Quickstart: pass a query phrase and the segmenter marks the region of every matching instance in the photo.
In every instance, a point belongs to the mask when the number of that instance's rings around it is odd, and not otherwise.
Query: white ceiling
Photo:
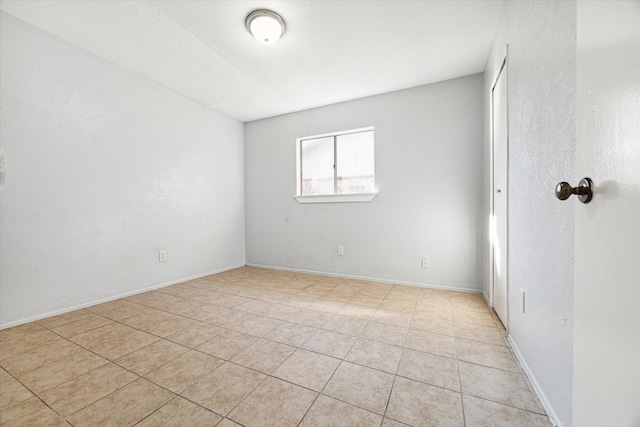
[[[28,23],[117,64],[242,121],[248,121],[468,75],[483,71],[502,7],[502,0],[430,1],[135,1],[25,1],[1,0],[0,9]],[[272,45],[259,44],[244,27],[245,16],[257,8],[269,8],[280,14],[286,21],[287,31],[280,41]]]

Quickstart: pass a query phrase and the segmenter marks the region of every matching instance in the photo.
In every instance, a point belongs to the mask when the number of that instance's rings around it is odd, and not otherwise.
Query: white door
[[[640,427],[640,1],[585,1],[577,3],[577,117],[576,182],[583,177],[590,177],[595,185],[593,200],[584,206],[573,197],[563,203],[576,203],[575,244],[573,407],[573,425],[582,427],[601,426]]]
[[[508,254],[507,247],[507,203],[508,199],[507,188],[508,140],[507,93],[506,56],[492,88],[492,135],[493,157],[493,209],[492,223],[493,279],[493,306],[502,323],[507,327],[508,313],[507,297],[508,293],[507,268],[507,258]]]

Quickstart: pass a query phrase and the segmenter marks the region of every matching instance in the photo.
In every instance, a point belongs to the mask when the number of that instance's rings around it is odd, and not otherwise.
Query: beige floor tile
[[[408,328],[375,322],[369,322],[364,329],[361,335],[364,338],[389,344],[401,346],[404,345],[408,330]]]
[[[454,329],[456,337],[474,341],[478,341],[496,345],[507,346],[506,340],[497,328],[493,327],[487,327],[457,322]]]
[[[458,363],[457,360],[427,353],[420,352],[408,349],[404,349],[397,375],[440,387],[446,388],[457,392],[461,392],[459,377]]]
[[[368,283],[360,290],[358,294],[381,298],[384,299],[391,289],[392,285],[383,284],[377,283]]]
[[[398,376],[394,384],[386,416],[392,419],[417,427],[425,426],[462,427],[464,423],[461,394],[423,383],[403,378]]]
[[[286,293],[286,299],[282,300],[284,304],[288,305],[302,309],[307,307],[317,299],[311,296],[307,296],[298,294]],[[290,321],[290,318],[286,320]]]
[[[343,359],[357,339],[355,337],[324,330],[318,330],[315,334],[308,339],[302,346],[302,348],[334,357]]]
[[[336,314],[328,321],[321,328],[327,330],[347,335],[358,336],[362,331],[367,324],[367,320],[360,319],[342,315]]]
[[[230,329],[234,327],[237,324],[247,319],[246,313],[238,310],[232,309],[228,309],[224,307],[211,305],[211,307],[217,307],[216,316],[209,319],[208,322],[212,322],[220,326]]]
[[[414,313],[415,314],[426,316],[428,317],[439,318],[447,320],[453,320],[452,310],[449,304],[428,303],[419,301],[416,305]]]
[[[54,341],[51,345],[47,345],[33,349],[27,353],[12,357],[2,361],[2,366],[9,372],[18,377],[26,372],[51,363],[59,359],[67,358],[75,353],[87,351],[76,344],[63,339],[64,340]]]
[[[269,374],[291,355],[297,348],[265,339],[260,339],[232,358],[231,361],[235,363],[264,373]]]
[[[283,427],[294,427],[298,425],[318,395],[316,392],[270,377],[263,382],[250,394],[229,414],[229,418],[243,425],[250,427],[270,427],[274,426]]]
[[[449,320],[437,318],[429,317],[417,314],[414,314],[411,324],[410,328],[449,336],[454,336],[453,322]]]
[[[379,307],[381,309],[393,311],[403,313],[409,314],[413,314],[415,306],[415,301],[410,301],[392,298],[389,294],[381,303]]]
[[[292,317],[300,311],[300,308],[262,301],[252,300],[236,307],[237,310],[248,312],[254,314],[272,318],[279,320],[286,320]]]
[[[300,427],[320,427],[333,426],[356,427],[364,427],[379,426],[383,417],[379,415],[334,399],[320,394],[300,424]]]
[[[17,378],[34,393],[41,393],[47,390],[108,363],[107,360],[86,350],[75,352],[67,357],[59,359],[35,369],[26,372]]]
[[[145,378],[176,393],[180,393],[208,374],[216,368],[225,362],[218,358],[193,350],[192,350],[153,371],[145,375]]]
[[[382,424],[382,427],[411,427],[406,424],[393,420],[389,418],[385,418]]]
[[[459,322],[468,323],[474,324],[482,326],[495,327],[495,321],[488,312],[480,312],[472,310],[468,310],[452,309],[453,319],[456,324]]]
[[[378,308],[370,320],[380,323],[388,324],[403,327],[409,327],[411,322],[412,317],[412,313],[405,313],[386,309],[382,308]]]
[[[412,301],[416,300],[420,292],[420,288],[411,286],[403,285],[393,285],[388,294],[387,293],[387,298],[393,298],[403,300]]]
[[[112,363],[110,363],[53,388],[45,392],[41,395],[42,399],[53,409],[61,415],[66,417],[76,412],[98,400],[136,380],[138,376]]]
[[[537,394],[533,385],[531,382],[529,377],[525,374],[524,373],[524,378],[534,398],[539,409],[535,412],[537,412],[543,415],[548,415],[544,406],[537,395]]]
[[[274,371],[272,375],[298,385],[317,391],[321,391],[329,380],[340,363],[339,359],[301,349],[298,349]]]
[[[384,414],[388,399],[391,392],[394,376],[390,374],[362,366],[346,362],[342,362],[323,391],[324,394],[379,414]]]
[[[0,412],[0,425],[10,427],[16,426],[33,427],[59,427],[68,425],[55,412],[50,409],[36,397],[33,397],[8,408]]]
[[[226,362],[194,385],[183,392],[182,396],[219,414],[226,415],[235,407],[265,379],[266,375],[250,369],[228,362]]]
[[[36,322],[32,322],[0,330],[0,341],[5,345],[14,345],[17,343],[26,341],[28,337],[39,336],[43,333],[50,333],[47,329]]]
[[[192,298],[193,300],[221,306],[224,307],[231,308],[236,307],[245,302],[250,301],[249,298],[245,298],[234,295],[224,294],[221,292],[209,291],[200,295],[199,295]]]
[[[25,357],[38,348],[50,348],[54,346],[61,346],[67,344],[67,340],[48,330],[38,326],[42,330],[35,330],[26,334],[10,331],[0,336],[0,364],[4,364],[7,360]]]
[[[187,299],[196,297],[207,293],[208,291],[203,289],[191,286],[187,283],[179,283],[181,284],[172,285],[157,289],[157,293],[158,292],[175,296]]]
[[[231,330],[226,330],[197,347],[198,350],[225,360],[229,360],[237,354],[253,343],[258,339],[257,337]]]
[[[113,323],[113,320],[91,313],[87,316],[82,318],[82,319],[51,328],[52,331],[62,336],[67,338]]]
[[[195,325],[174,333],[166,337],[166,339],[181,345],[191,348],[195,348],[219,334],[225,332],[227,329],[217,326],[202,322],[199,322]]]
[[[161,337],[166,337],[183,329],[200,325],[197,321],[173,314],[158,310],[149,310],[137,315],[122,320],[123,323],[132,327]]]
[[[487,366],[519,373],[521,370],[516,360],[507,347],[489,344],[457,338],[456,341],[457,352],[459,360]]]
[[[160,340],[120,358],[115,360],[117,364],[137,374],[142,376],[187,352],[189,348],[182,346],[166,340]]]
[[[450,304],[450,296],[455,292],[440,289],[430,288],[422,288],[418,296],[418,302],[427,302],[433,304]]]
[[[450,299],[451,308],[455,311],[476,311],[480,313],[487,313],[491,314],[491,310],[483,299],[476,299],[458,298],[453,295]]]
[[[234,325],[232,327],[233,330],[258,337],[262,337],[271,332],[284,323],[283,321],[278,320],[258,315],[252,315],[247,313],[244,314],[244,318]]]
[[[352,292],[348,292],[336,291],[335,289],[325,293],[321,298],[333,301],[345,303],[351,299],[354,295],[354,293]]]
[[[207,320],[211,315],[216,313],[220,307],[202,302],[189,299],[181,299],[165,309],[166,312],[201,321]]]
[[[405,347],[415,350],[438,355],[452,358],[456,358],[456,343],[453,337],[416,330],[410,329],[407,336]]]
[[[360,338],[354,344],[344,360],[394,374],[396,374],[402,353],[401,347]]]
[[[0,369],[0,411],[1,411],[9,407],[33,397],[33,394],[7,372],[3,369]]]
[[[377,308],[383,300],[385,298],[383,297],[370,296],[365,294],[360,293],[349,299],[349,303],[368,307]]]
[[[303,296],[308,297],[315,299],[323,297],[327,292],[324,288],[320,288],[311,286],[308,287],[303,289],[298,292],[298,294]]]
[[[460,379],[463,393],[526,410],[534,412],[538,412],[538,406],[522,374],[505,371],[484,366],[460,362]]]
[[[132,383],[101,399],[71,416],[67,419],[76,427],[88,426],[109,425],[134,425],[173,398],[173,394],[154,384],[142,379],[138,379]]]
[[[318,330],[311,327],[290,323],[284,323],[264,337],[264,338],[297,347],[301,346],[308,339]]]
[[[154,412],[137,425],[137,427],[189,427],[214,426],[223,419],[218,415],[181,397],[177,397]]]
[[[166,310],[170,308],[178,302],[184,300],[184,299],[173,296],[155,291],[151,291],[149,292],[141,293],[130,297],[126,297],[126,300],[142,305],[152,308],[162,310]]]
[[[463,395],[466,427],[551,427],[548,417],[542,415],[500,404],[471,396]]]
[[[88,310],[94,313],[113,320],[119,320],[139,314],[144,311],[149,309],[148,307],[128,301],[125,298],[89,307]]]
[[[346,303],[324,299],[319,299],[310,304],[307,308],[319,311],[331,313],[335,314],[341,309],[342,309],[345,304]]]
[[[70,340],[98,354],[111,360],[114,360],[159,340],[160,338],[124,325],[114,323],[71,337]]]
[[[85,309],[80,309],[54,316],[38,320],[37,323],[40,325],[50,329],[69,323],[77,321],[90,316],[94,313]]]
[[[319,328],[325,324],[333,315],[330,313],[307,309],[303,309],[287,321],[298,324],[310,327]]]
[[[337,313],[339,315],[351,317],[364,320],[370,320],[377,310],[377,306],[374,307],[370,306],[361,305],[349,302],[343,306]]]
[[[229,419],[225,418],[220,423],[215,426],[217,427],[242,427],[242,426]]]
[[[14,418],[16,424],[69,426],[52,409],[33,398],[34,394],[62,413],[83,424],[129,424],[144,420],[141,425],[198,425],[241,426],[224,415],[244,417],[248,424],[296,423],[305,411],[287,420],[279,420],[287,401],[274,390],[298,397],[298,388],[311,396],[320,391],[332,396],[319,395],[300,425],[370,425],[392,427],[435,424],[432,417],[448,407],[460,409],[460,390],[464,391],[467,426],[546,425],[548,419],[505,339],[506,331],[480,295],[255,268],[244,267],[0,331],[0,419]],[[145,403],[157,391],[167,397],[163,402]],[[456,426],[457,417],[444,414],[439,421]],[[140,374],[157,385],[138,379]],[[178,398],[168,390],[186,395]]]

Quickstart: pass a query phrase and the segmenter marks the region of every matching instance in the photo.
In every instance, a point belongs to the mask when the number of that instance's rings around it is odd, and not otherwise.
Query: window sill
[[[375,198],[378,193],[339,194],[321,195],[302,195],[294,196],[298,203],[304,204],[311,203],[344,203],[365,202],[369,202]]]

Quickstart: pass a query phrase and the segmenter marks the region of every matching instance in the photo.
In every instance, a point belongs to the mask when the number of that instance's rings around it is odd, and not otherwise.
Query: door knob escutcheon
[[[593,181],[589,178],[582,178],[577,187],[572,187],[569,183],[565,182],[561,182],[556,186],[555,191],[556,198],[560,200],[566,200],[573,194],[577,195],[580,202],[585,204],[590,202],[593,196]]]

